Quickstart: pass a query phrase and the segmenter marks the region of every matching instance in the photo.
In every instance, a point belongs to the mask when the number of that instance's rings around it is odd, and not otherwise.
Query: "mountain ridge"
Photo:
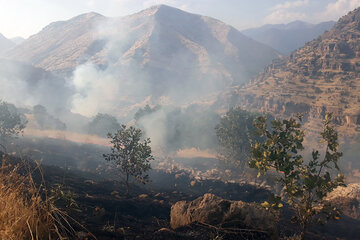
[[[14,42],[7,38],[3,35],[0,32],[0,54],[1,54],[7,51],[12,48],[16,45]]]
[[[250,83],[243,87],[237,87],[225,94],[226,104],[242,106],[247,109],[256,109],[284,117],[300,112],[307,112],[308,128],[313,130],[318,129],[318,124],[326,112],[333,112],[337,124],[343,133],[357,134],[360,130],[360,110],[358,106],[360,98],[360,7],[340,19],[333,28],[293,53],[288,57],[274,61],[268,66]]]
[[[287,24],[269,24],[256,28],[247,29],[242,31],[241,32],[247,36],[252,38],[275,49],[281,53],[285,55],[290,55],[291,52],[303,46],[305,43],[310,41],[321,35],[323,33],[331,28],[335,23],[334,21],[323,22],[317,24],[313,24],[301,21],[295,21]]]
[[[91,71],[98,77],[91,82],[94,86],[104,79],[114,86],[111,92],[118,88],[119,92],[114,94],[111,99],[115,99],[117,94],[122,98],[123,106],[118,101],[111,111],[116,110],[126,112],[128,108],[139,103],[158,104],[166,104],[175,103],[179,105],[185,104],[222,90],[232,85],[243,84],[256,75],[263,67],[274,59],[280,56],[276,51],[243,35],[236,29],[216,19],[190,13],[171,7],[159,5],[125,17],[110,18],[94,13],[83,14],[66,21],[55,22],[47,26],[40,32],[32,36],[23,43],[8,52],[8,57],[19,61],[24,60],[36,66],[73,79],[77,83],[92,77],[85,76],[87,71]],[[123,90],[123,85],[128,87],[127,91]]]
[[[110,19],[96,13],[89,13],[80,15],[65,21],[60,21],[52,23],[47,26],[40,32],[32,36],[23,44],[21,44],[14,49],[8,52],[9,58],[17,60],[24,60],[44,69],[52,71],[60,69],[60,71],[67,68],[72,69],[79,63],[75,61],[81,59],[84,55],[86,51],[85,47],[88,47],[96,41],[102,41],[102,39],[98,39],[97,33],[93,32],[89,33],[97,24],[99,25],[107,21],[111,21],[121,25],[120,21],[128,22],[133,21],[132,25],[136,25],[136,21],[141,21],[141,19],[148,18],[152,16],[155,17],[153,24],[156,24],[156,21],[166,27],[169,27],[169,21],[181,31],[181,24],[183,25],[187,23],[191,26],[191,21],[186,22],[186,17],[193,20],[206,19],[202,21],[212,22],[219,21],[208,17],[204,17],[200,15],[190,13],[171,7],[164,5],[157,5],[134,14],[119,18]],[[62,63],[58,61],[47,61],[45,56],[47,51],[51,51],[49,55],[56,55],[60,56],[61,52],[57,52],[55,44],[57,45],[62,44],[67,40],[63,33],[58,34],[51,32],[58,28],[60,32],[65,32],[69,31],[67,28],[77,24],[87,24],[74,34],[74,30],[67,35],[76,34],[83,40],[83,42],[75,41],[82,50],[74,49],[78,54],[73,54],[72,59],[68,59],[68,62]],[[257,49],[262,49],[267,51],[266,55],[272,54],[270,58],[274,58],[279,55],[265,46],[257,45]],[[44,47],[41,43],[43,39],[47,39],[49,37],[54,37],[55,39],[50,39],[54,43],[45,50]],[[226,28],[230,28],[231,34],[237,30],[228,25],[222,23]],[[180,24],[176,25],[174,19],[180,16],[181,18]],[[192,40],[191,36],[197,33],[190,32],[186,37],[187,39]],[[87,36],[81,36],[81,32],[85,35],[83,29],[87,29],[89,32]],[[269,60],[269,57],[265,56],[268,60],[256,59],[262,62],[264,62]],[[252,41],[243,36],[244,41],[250,42]],[[64,38],[60,42],[55,40],[57,38]],[[252,70],[252,74],[259,69],[257,67],[256,70]],[[100,62],[100,60],[96,58],[95,62]],[[68,44],[67,48],[71,48],[72,46]],[[89,20],[94,22],[85,22]],[[62,67],[58,65],[67,65]],[[247,64],[246,60],[243,64]],[[245,51],[250,56],[252,55]],[[66,55],[72,54],[71,52]],[[139,25],[138,27],[143,27]]]

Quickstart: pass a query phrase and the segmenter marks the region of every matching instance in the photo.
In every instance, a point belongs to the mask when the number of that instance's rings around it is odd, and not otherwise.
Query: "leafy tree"
[[[33,107],[33,114],[36,121],[40,129],[46,129],[65,130],[66,128],[66,124],[65,124],[58,119],[49,114],[44,106],[40,105],[37,105]]]
[[[132,127],[127,128],[126,125],[122,125],[120,129],[114,134],[109,133],[108,136],[111,140],[112,145],[110,154],[105,154],[103,155],[106,161],[113,162],[120,171],[125,175],[126,192],[127,196],[129,193],[129,188],[130,178],[132,177],[139,182],[144,184],[149,181],[148,177],[145,173],[151,169],[150,161],[154,159],[151,153],[152,153],[151,147],[149,146],[150,142],[150,138],[141,141],[142,133],[140,129],[137,129],[131,126]]]
[[[318,150],[312,150],[312,157],[309,161],[305,161],[300,151],[304,150],[303,142],[304,138],[304,130],[301,129],[301,116],[287,120],[273,120],[271,123],[271,130],[267,129],[266,117],[258,117],[254,124],[259,134],[267,139],[263,143],[256,142],[252,144],[252,158],[250,162],[250,167],[258,170],[260,175],[271,169],[275,169],[280,175],[278,180],[283,188],[283,197],[272,196],[270,203],[266,202],[262,205],[267,208],[273,207],[277,208],[283,206],[279,202],[281,199],[287,202],[295,212],[295,216],[292,220],[301,224],[301,239],[304,239],[308,226],[313,220],[321,221],[325,220],[320,216],[326,216],[328,220],[329,218],[338,219],[340,212],[335,208],[324,201],[324,197],[335,188],[339,186],[344,186],[344,177],[340,172],[338,165],[338,161],[342,155],[338,150],[338,135],[331,123],[332,119],[332,114],[326,114],[322,131],[321,136],[326,146],[325,154],[322,160]]]
[[[135,112],[134,119],[137,121],[143,117],[149,114],[153,113],[157,111],[162,107],[158,105],[152,108],[148,105],[147,104],[144,108],[140,108],[136,113]]]
[[[98,113],[95,117],[89,124],[88,128],[88,132],[91,134],[95,134],[101,136],[106,136],[106,133],[113,133],[117,131],[120,127],[120,125],[115,117],[111,115],[107,114]]]
[[[2,142],[1,146],[6,150],[5,146],[4,145],[7,141],[10,138],[16,136],[22,132],[26,125],[27,121],[21,117],[21,115],[17,112],[16,107],[12,105],[5,102],[0,101],[0,141]]]
[[[250,160],[251,152],[251,148],[250,141],[254,136],[252,135],[256,129],[253,124],[254,121],[258,115],[241,109],[242,108],[232,108],[227,112],[225,116],[221,118],[220,122],[215,128],[218,141],[219,145],[218,154],[219,159],[227,163],[235,166],[239,168],[239,170],[244,171],[245,167]]]

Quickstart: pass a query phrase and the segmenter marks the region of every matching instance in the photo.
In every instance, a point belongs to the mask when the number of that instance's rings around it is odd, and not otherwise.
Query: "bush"
[[[120,129],[114,134],[109,133],[108,136],[111,140],[112,145],[111,150],[112,153],[103,155],[106,160],[115,164],[117,169],[119,169],[125,176],[124,181],[126,185],[126,193],[128,196],[130,187],[129,185],[131,176],[137,181],[144,184],[149,181],[148,176],[146,172],[151,169],[150,161],[155,159],[151,154],[150,139],[148,138],[141,142],[142,133],[140,129],[137,129],[133,127],[128,128],[123,124]]]
[[[256,129],[253,125],[254,121],[258,115],[248,112],[239,108],[235,108],[229,110],[226,115],[221,118],[220,123],[215,128],[218,141],[219,145],[218,154],[218,158],[226,163],[236,167],[243,172],[246,167],[251,155],[251,147],[250,143],[252,138],[254,138],[253,134]]]
[[[107,114],[102,114],[100,113],[96,115],[96,117],[89,123],[88,128],[88,133],[93,134],[104,137],[106,137],[108,133],[115,133],[120,127],[120,125],[115,117],[111,115]]]
[[[40,129],[47,129],[62,130],[66,130],[66,124],[65,124],[58,119],[50,115],[45,107],[41,105],[37,105],[33,107],[33,114],[36,121]]]
[[[68,239],[75,234],[75,233],[67,219],[66,213],[57,208],[54,204],[55,199],[47,196],[46,191],[42,187],[37,187],[30,173],[24,174],[23,172],[29,167],[24,163],[15,165],[5,164],[5,157],[0,168],[0,239],[15,239],[19,240],[36,239]]]
[[[282,207],[280,200],[286,201],[295,212],[294,222],[300,223],[301,227],[301,239],[304,239],[307,228],[313,220],[323,223],[324,219],[320,217],[326,215],[327,218],[338,219],[340,212],[335,208],[324,201],[325,196],[334,189],[339,186],[344,186],[344,177],[340,172],[338,162],[342,154],[338,149],[338,135],[331,124],[332,118],[332,114],[326,114],[322,131],[321,136],[326,146],[324,157],[320,160],[320,153],[316,150],[312,150],[312,158],[306,162],[300,152],[303,150],[304,130],[301,129],[301,116],[287,120],[275,120],[271,122],[272,129],[268,131],[267,127],[266,118],[260,116],[254,123],[258,133],[266,138],[266,142],[256,142],[252,144],[252,159],[249,164],[251,168],[256,168],[261,175],[271,169],[275,169],[280,175],[278,181],[282,185],[284,194],[282,197],[273,195],[270,199],[270,202],[264,202],[263,206],[268,209],[273,208],[277,209]]]
[[[27,123],[27,121],[21,117],[21,116],[17,111],[16,107],[12,105],[5,102],[0,101],[0,145],[6,150],[5,146],[8,140],[12,137],[16,136],[22,132],[25,127]]]

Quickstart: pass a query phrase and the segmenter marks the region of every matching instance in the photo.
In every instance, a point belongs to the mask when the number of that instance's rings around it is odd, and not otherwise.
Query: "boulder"
[[[240,201],[234,201],[223,199],[212,194],[208,193],[203,196],[189,202],[185,201],[181,201],[174,204],[171,208],[171,227],[174,229],[194,223],[201,223],[226,228],[226,227],[246,229],[252,229],[266,232],[274,238],[277,234],[276,221],[274,221],[275,216],[271,213],[255,203],[247,203]]]
[[[359,182],[354,184],[350,184],[346,186],[348,187],[339,187],[337,188],[332,192],[327,195],[326,200],[330,202],[341,210],[344,215],[351,218],[356,220],[360,220],[360,186]]]

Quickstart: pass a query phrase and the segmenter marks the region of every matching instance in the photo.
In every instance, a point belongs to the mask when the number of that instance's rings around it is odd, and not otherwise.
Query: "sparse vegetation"
[[[50,115],[45,107],[41,105],[37,105],[33,107],[33,114],[36,121],[40,129],[46,129],[65,130],[67,126],[58,119]]]
[[[6,150],[6,146],[5,146],[8,140],[12,137],[16,136],[22,132],[26,125],[27,121],[21,118],[21,115],[17,112],[15,107],[11,107],[11,105],[5,102],[0,101],[0,143],[2,147]]]
[[[34,181],[31,172],[26,173],[28,168],[26,163],[22,163],[14,165],[6,164],[6,157],[4,157],[0,169],[0,239],[10,239],[23,240],[32,239],[36,240],[51,239],[68,239],[75,236],[75,231],[72,227],[67,214],[55,206],[55,198],[48,195],[42,183],[39,187]]]
[[[266,138],[266,142],[254,142],[251,147],[252,151],[252,159],[249,166],[258,170],[261,175],[271,169],[276,170],[280,175],[278,180],[283,188],[283,196],[272,196],[270,202],[264,202],[263,206],[267,208],[281,208],[282,204],[280,200],[286,201],[295,212],[295,216],[292,220],[301,225],[301,239],[304,239],[308,226],[315,220],[322,222],[325,220],[320,216],[325,215],[327,219],[338,219],[340,213],[338,209],[330,205],[324,201],[325,196],[334,189],[339,186],[344,186],[344,177],[340,172],[338,162],[343,153],[338,151],[339,146],[337,133],[331,124],[332,118],[332,114],[326,114],[322,131],[321,136],[326,146],[325,154],[321,161],[319,150],[313,150],[311,159],[306,161],[300,153],[304,148],[303,144],[304,136],[304,130],[301,129],[301,116],[287,120],[275,120],[271,122],[271,126],[272,130],[268,130],[265,117],[259,117],[254,124],[257,129],[258,134]]]
[[[108,136],[111,140],[112,145],[110,154],[105,154],[103,155],[106,161],[113,162],[117,168],[125,175],[124,181],[126,185],[126,194],[128,195],[130,192],[130,178],[134,177],[136,181],[144,184],[150,181],[146,172],[151,169],[150,161],[155,159],[151,154],[152,152],[150,145],[150,139],[148,138],[142,141],[142,131],[131,126],[132,127],[127,128],[126,125],[122,125],[120,129],[114,134],[109,133]]]
[[[314,87],[314,90],[316,94],[319,94],[323,92],[319,87]]]

